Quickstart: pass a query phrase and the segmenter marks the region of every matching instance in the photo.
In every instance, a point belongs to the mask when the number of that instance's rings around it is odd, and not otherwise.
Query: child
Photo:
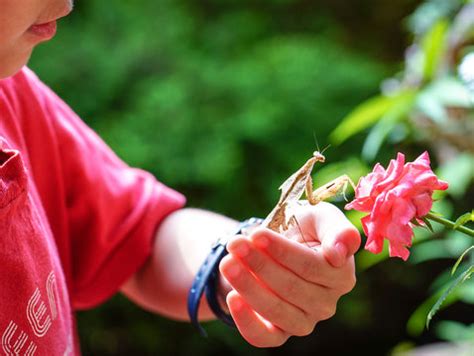
[[[119,290],[142,307],[175,319],[187,319],[186,297],[194,277],[214,241],[235,227],[236,221],[214,213],[184,207],[184,196],[157,182],[148,172],[128,167],[48,88],[25,66],[34,47],[54,36],[58,19],[72,11],[72,0],[0,0],[0,259],[2,266],[0,277],[0,333],[4,354],[79,354],[73,311],[99,305]],[[339,297],[353,289],[355,278],[353,255],[360,244],[359,234],[339,210],[330,204],[321,203],[313,207],[303,207],[296,215],[306,240],[313,240],[314,249],[265,229],[259,229],[248,237],[236,236],[228,245],[229,254],[221,261],[219,292],[240,333],[251,344],[260,347],[280,346],[292,335],[306,335],[312,332],[317,322],[333,316]],[[201,320],[214,318],[209,308],[204,302],[199,313]]]

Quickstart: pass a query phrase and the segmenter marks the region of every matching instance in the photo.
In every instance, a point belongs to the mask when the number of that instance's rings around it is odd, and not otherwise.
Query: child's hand
[[[300,227],[291,229],[286,237],[267,229],[259,229],[248,237],[238,236],[228,244],[229,254],[220,263],[220,271],[234,289],[227,295],[228,308],[242,336],[251,344],[258,347],[269,347],[282,345],[291,335],[302,336],[310,334],[318,322],[332,317],[336,310],[336,305],[339,298],[350,291],[355,286],[355,274],[353,254],[357,251],[360,243],[360,235],[345,217],[343,213],[331,204],[321,203],[315,206],[307,206],[294,213]]]

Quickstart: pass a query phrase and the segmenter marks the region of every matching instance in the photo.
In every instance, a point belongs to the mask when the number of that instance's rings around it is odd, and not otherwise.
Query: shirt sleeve
[[[49,112],[60,152],[63,184],[65,188],[66,206],[71,250],[72,284],[70,293],[74,309],[83,309],[92,307],[102,302],[117,292],[121,285],[144,263],[151,252],[153,240],[157,226],[167,215],[183,206],[185,202],[183,195],[160,183],[148,172],[130,167],[117,157],[107,145],[61,100],[48,88],[38,81],[45,98],[46,108]]]

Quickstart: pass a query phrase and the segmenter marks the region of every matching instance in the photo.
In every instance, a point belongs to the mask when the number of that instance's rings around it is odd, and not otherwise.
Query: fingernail
[[[264,249],[268,247],[269,245],[269,241],[267,237],[260,235],[253,237],[253,241],[257,247]]]

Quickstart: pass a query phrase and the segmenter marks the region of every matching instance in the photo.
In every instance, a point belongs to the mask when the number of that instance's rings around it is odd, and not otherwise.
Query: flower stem
[[[425,217],[428,219],[432,220],[445,226],[451,229],[454,229],[464,233],[472,237],[474,237],[474,230],[471,229],[464,226],[461,226],[455,227],[455,223],[449,220],[434,214],[430,211]]]

